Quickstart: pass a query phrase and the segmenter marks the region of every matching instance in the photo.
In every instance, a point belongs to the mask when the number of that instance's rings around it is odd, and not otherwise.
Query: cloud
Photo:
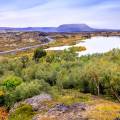
[[[31,27],[38,26],[57,26],[61,24],[68,23],[85,23],[94,27],[103,28],[120,28],[119,19],[120,21],[120,1],[118,0],[115,1],[111,0],[72,0],[23,0],[11,0],[11,2],[7,2],[9,1],[7,0],[6,1],[6,6],[10,6],[8,7],[3,7],[4,9],[7,8],[12,8],[9,10],[7,10],[0,12],[0,23],[2,23],[1,26],[21,27],[28,27],[33,26]],[[0,2],[4,6],[5,4]]]
[[[6,10],[18,10],[27,9],[38,6],[43,5],[49,2],[49,0],[0,0],[0,9],[5,11]]]

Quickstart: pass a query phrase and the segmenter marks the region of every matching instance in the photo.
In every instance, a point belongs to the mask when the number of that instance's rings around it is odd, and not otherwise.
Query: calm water
[[[120,48],[120,37],[93,37],[89,39],[87,39],[83,42],[81,42],[73,46],[84,46],[88,49],[85,51],[79,52],[79,56],[84,55],[96,53],[102,53],[112,50],[114,48]],[[70,48],[68,47],[73,47],[71,46],[62,46],[58,47],[52,47],[47,50],[62,50]]]

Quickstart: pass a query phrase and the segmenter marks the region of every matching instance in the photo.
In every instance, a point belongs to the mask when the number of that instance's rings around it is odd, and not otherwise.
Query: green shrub
[[[32,118],[35,114],[32,109],[32,106],[25,104],[23,105],[22,105],[19,107],[12,113],[11,114],[9,118],[9,120],[31,120]]]
[[[34,59],[37,63],[39,60],[39,59],[45,56],[46,56],[47,52],[46,54],[46,51],[41,48],[37,48],[34,52],[33,60]]]
[[[8,76],[2,81],[2,86],[4,86],[7,90],[11,90],[14,89],[24,81],[19,77],[12,75]]]
[[[32,97],[41,93],[41,92],[45,92],[49,91],[49,85],[42,80],[41,81],[39,80],[36,80],[32,81],[28,83],[22,83],[21,85],[17,86],[15,90],[12,92],[8,92],[5,97],[5,105],[8,107],[10,107],[15,103],[22,100]]]
[[[55,91],[55,96],[57,96],[57,91],[61,94],[63,91],[63,89],[76,89],[82,92],[87,93],[91,93],[97,95],[102,95],[113,96],[119,100],[120,98],[120,50],[116,49],[104,54],[98,54],[83,56],[79,58],[71,49],[69,52],[69,50],[57,52],[48,52],[47,58],[42,56],[46,55],[44,50],[35,50],[34,56],[34,60],[39,61],[39,58],[43,57],[42,58],[40,62],[37,64],[32,60],[29,57],[29,61],[30,62],[26,63],[28,59],[23,57],[21,62],[18,58],[13,59],[9,59],[9,60],[5,62],[5,61],[0,62],[0,90],[4,90],[5,101],[1,101],[4,102],[8,107],[10,106],[16,102],[20,101],[38,94],[42,91],[48,91],[50,92],[50,87],[54,87],[58,90]],[[52,93],[54,93],[54,89],[53,92],[51,90],[51,94]],[[23,65],[25,62],[25,66]],[[39,79],[37,80],[34,79]]]
[[[28,67],[22,71],[22,77],[24,80],[25,81],[30,81],[34,79],[35,79],[35,75],[37,67],[38,66],[32,66]]]
[[[25,68],[26,68],[27,64],[29,60],[28,56],[23,56],[20,58],[21,64],[22,62],[22,67]]]

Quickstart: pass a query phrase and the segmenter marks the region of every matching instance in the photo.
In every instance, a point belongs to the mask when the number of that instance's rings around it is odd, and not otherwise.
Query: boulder
[[[32,106],[34,112],[35,111],[40,111],[48,109],[47,108],[47,106],[41,104],[45,101],[51,101],[52,99],[51,95],[44,93],[41,94],[36,96],[35,96],[31,98],[29,98],[21,102],[15,104],[11,110],[10,111],[10,115],[12,111],[13,113],[16,109],[17,108],[22,105],[27,104]]]

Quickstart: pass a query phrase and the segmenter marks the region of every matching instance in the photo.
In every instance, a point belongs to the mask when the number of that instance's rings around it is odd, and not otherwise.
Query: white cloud
[[[0,12],[0,24],[1,22],[0,26],[22,27],[47,26],[57,26],[61,24],[68,23],[85,23],[92,26],[92,27],[105,28],[120,28],[120,24],[118,24],[120,19],[120,13],[119,15],[120,9],[116,10],[113,9],[115,8],[119,8],[119,6],[118,2],[112,3],[107,1],[102,3],[93,5],[88,7],[75,7],[77,8],[68,5],[66,1],[63,5],[63,0],[61,0],[61,2],[57,0],[51,0],[51,2],[47,2],[41,6],[41,5],[20,10],[20,9],[13,11],[15,10],[12,10],[4,12]]]

